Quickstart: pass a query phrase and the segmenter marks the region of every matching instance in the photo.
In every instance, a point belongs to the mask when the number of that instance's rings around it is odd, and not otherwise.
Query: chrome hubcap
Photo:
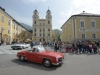
[[[24,58],[25,57],[21,56],[21,60],[24,60]]]
[[[45,62],[44,62],[46,66],[50,66],[50,61],[49,60],[45,60]]]

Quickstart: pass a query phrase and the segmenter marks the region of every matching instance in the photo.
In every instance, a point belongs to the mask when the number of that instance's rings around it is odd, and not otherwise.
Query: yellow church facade
[[[55,41],[55,34],[52,28],[52,18],[51,11],[48,9],[46,13],[46,16],[45,17],[47,18],[43,19],[39,18],[39,14],[37,10],[35,9],[33,13],[32,19],[33,23],[32,26],[33,24],[33,41],[38,42],[46,42]]]

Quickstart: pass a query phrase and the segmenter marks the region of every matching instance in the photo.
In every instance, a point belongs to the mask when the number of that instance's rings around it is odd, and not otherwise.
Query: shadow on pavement
[[[48,67],[46,67],[41,64],[36,63],[28,61],[23,62],[19,60],[21,59],[13,59],[15,60],[11,60],[12,62],[17,64],[20,65],[28,67],[30,67],[42,70],[49,71],[53,71],[60,67],[61,67],[61,65],[57,65],[59,66],[55,65]]]

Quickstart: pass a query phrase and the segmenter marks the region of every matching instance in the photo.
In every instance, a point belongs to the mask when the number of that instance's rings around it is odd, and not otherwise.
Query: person
[[[34,45],[32,41],[31,41],[30,45],[31,49],[32,49]]]
[[[57,52],[58,47],[56,42],[54,45],[54,52]]]
[[[33,48],[33,52],[37,51],[35,50],[37,49]]]

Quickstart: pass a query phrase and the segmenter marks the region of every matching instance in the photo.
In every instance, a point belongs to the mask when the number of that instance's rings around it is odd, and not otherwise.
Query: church
[[[53,41],[52,32],[52,18],[51,11],[48,9],[46,13],[45,19],[41,19],[39,18],[39,14],[36,8],[33,13],[32,19],[33,23],[32,22],[33,27],[32,25],[33,29],[33,41],[36,42],[46,42]]]

